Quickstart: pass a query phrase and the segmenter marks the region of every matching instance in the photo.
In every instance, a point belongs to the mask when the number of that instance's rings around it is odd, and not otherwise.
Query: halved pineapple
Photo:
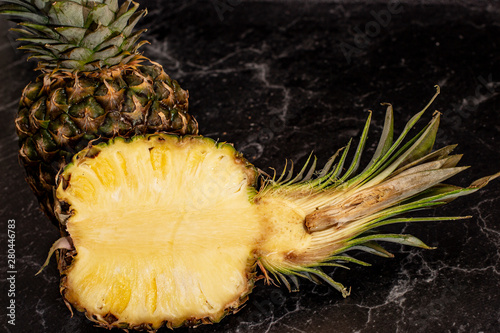
[[[194,137],[179,138],[174,136],[156,135],[137,138],[130,142],[115,140],[112,144],[95,147],[78,155],[76,161],[66,169],[62,176],[65,180],[57,190],[57,198],[71,206],[71,216],[64,222],[77,254],[70,267],[65,270],[64,296],[69,302],[102,320],[125,322],[133,326],[146,323],[158,328],[165,320],[175,327],[191,320],[195,322],[205,318],[211,321],[218,321],[228,309],[236,309],[252,287],[253,250],[262,236],[257,212],[249,200],[249,190],[255,182],[256,171],[240,158],[232,146],[225,144],[216,144],[213,140]]]
[[[55,244],[53,250],[60,247],[59,266],[62,276],[61,291],[66,301],[102,326],[154,330],[165,324],[170,327],[216,322],[229,313],[236,311],[252,290],[258,266],[266,280],[279,280],[290,288],[290,282],[297,283],[297,276],[317,281],[321,278],[346,296],[350,291],[321,270],[322,266],[343,266],[349,262],[368,265],[347,255],[347,251],[356,249],[391,257],[376,241],[386,241],[428,248],[421,240],[409,235],[375,233],[373,229],[389,223],[459,219],[461,217],[400,217],[402,213],[441,205],[457,197],[474,192],[500,174],[482,178],[465,188],[440,183],[464,169],[456,166],[461,155],[451,155],[454,145],[431,152],[441,116],[437,112],[428,125],[404,144],[405,137],[424,112],[420,112],[409,121],[399,137],[393,140],[392,109],[389,105],[382,137],[372,159],[360,174],[356,173],[367,136],[370,118],[366,124],[352,162],[344,168],[349,148],[331,158],[322,170],[317,172],[315,160],[294,176],[292,169],[277,179],[260,174],[232,146],[201,137],[180,137],[164,134],[137,136],[130,140],[116,139],[90,147],[78,153],[58,178],[56,215],[66,236]]]

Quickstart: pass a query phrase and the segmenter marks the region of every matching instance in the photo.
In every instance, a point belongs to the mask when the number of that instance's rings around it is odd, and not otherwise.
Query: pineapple
[[[251,164],[231,145],[197,135],[197,123],[187,112],[187,93],[165,74],[160,66],[137,54],[139,33],[132,29],[144,13],[132,1],[103,0],[89,1],[1,0],[0,12],[22,21],[19,31],[28,44],[23,47],[39,60],[40,78],[25,88],[16,121],[20,142],[20,157],[26,168],[29,182],[47,215],[59,225],[62,236],[51,248],[45,266],[55,252],[61,277],[60,290],[65,302],[102,327],[155,331],[164,325],[171,328],[219,322],[225,315],[239,311],[260,278],[292,288],[300,278],[326,282],[346,297],[350,290],[322,270],[324,266],[369,265],[347,254],[354,249],[388,257],[392,256],[377,243],[385,241],[429,249],[422,241],[410,235],[389,234],[375,231],[386,224],[420,221],[455,220],[465,217],[406,217],[401,214],[445,204],[455,198],[475,192],[500,174],[482,178],[463,188],[441,183],[465,169],[457,166],[461,155],[450,155],[456,146],[448,146],[432,152],[440,117],[437,111],[427,126],[410,139],[405,139],[431,103],[411,119],[398,137],[394,139],[392,106],[388,105],[383,132],[373,157],[362,171],[358,171],[371,120],[369,116],[350,165],[346,165],[351,143],[334,155],[320,171],[314,157],[296,174],[291,167],[280,175],[269,176]]]
[[[195,119],[188,114],[188,92],[184,90],[164,72],[161,66],[138,53],[138,49],[145,41],[137,42],[144,30],[134,31],[135,24],[146,14],[146,10],[138,10],[138,4],[128,0],[119,5],[118,0],[76,0],[72,1],[50,0],[1,0],[0,13],[20,22],[17,30],[23,37],[19,39],[27,44],[20,48],[31,53],[31,57],[39,60],[38,69],[41,73],[36,80],[25,88],[20,102],[16,125],[20,146],[20,158],[26,169],[28,182],[38,198],[43,211],[57,224],[54,214],[52,190],[56,173],[69,162],[74,154],[87,146],[89,142],[106,141],[115,137],[129,138],[141,134],[161,132],[169,132],[182,135],[199,133]]]
[[[370,265],[349,255],[348,251],[359,250],[386,257],[393,256],[378,243],[391,242],[429,249],[425,243],[413,236],[379,232],[375,228],[394,223],[462,219],[467,217],[406,217],[401,214],[442,205],[458,197],[475,192],[500,174],[481,178],[465,188],[441,183],[467,168],[457,166],[461,156],[451,154],[455,146],[447,146],[432,152],[440,117],[437,111],[429,124],[408,141],[404,139],[426,109],[410,120],[398,138],[393,141],[393,113],[390,104],[387,110],[384,129],[374,156],[364,170],[357,173],[370,122],[369,116],[351,163],[345,168],[350,145],[335,154],[321,170],[316,171],[316,160],[311,158],[297,175],[291,168],[279,176],[268,176],[252,165],[231,145],[200,136],[179,136],[162,133],[136,136],[130,139],[117,138],[91,146],[79,152],[57,177],[55,215],[67,235],[56,242],[49,253],[57,252],[61,280],[60,289],[66,303],[85,313],[89,319],[106,328],[140,329],[153,331],[165,325],[171,328],[219,322],[225,315],[236,312],[247,299],[259,277],[270,283],[281,283],[289,289],[298,285],[298,277],[326,282],[346,297],[351,291],[322,270],[326,266],[346,267],[348,263]]]

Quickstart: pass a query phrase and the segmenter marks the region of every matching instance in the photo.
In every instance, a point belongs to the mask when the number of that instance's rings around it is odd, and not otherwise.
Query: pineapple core
[[[67,231],[72,239],[77,254],[66,272],[65,297],[70,303],[100,319],[111,315],[116,321],[130,323],[148,323],[157,328],[167,320],[174,328],[189,320],[204,319],[218,321],[227,309],[236,308],[242,303],[240,299],[250,292],[252,287],[249,277],[254,263],[252,251],[262,235],[256,211],[249,199],[256,172],[237,156],[233,147],[207,139],[152,136],[126,143],[120,139],[109,145],[93,147],[92,156],[81,156],[65,169],[63,176],[67,181],[58,187],[57,199],[70,205],[72,214],[66,222]]]

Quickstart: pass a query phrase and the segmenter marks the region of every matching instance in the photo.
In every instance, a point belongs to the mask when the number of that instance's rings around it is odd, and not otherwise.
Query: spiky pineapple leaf
[[[434,249],[428,246],[423,242],[419,239],[411,235],[399,234],[376,234],[374,235],[366,236],[362,237],[358,237],[352,240],[347,242],[348,249],[353,246],[359,245],[371,241],[380,241],[396,243],[403,245],[406,245],[428,249]]]
[[[36,7],[32,6],[31,4],[24,0],[2,0],[3,3],[18,5],[18,10],[24,11],[24,10],[33,12],[37,11]]]
[[[382,103],[382,105],[387,105],[387,109],[384,124],[382,133],[378,144],[374,154],[371,160],[364,171],[362,173],[366,172],[375,162],[379,160],[379,158],[387,153],[391,147],[393,142],[393,134],[394,132],[393,127],[394,123],[393,116],[393,108],[391,104],[386,103]]]
[[[36,58],[40,60],[38,69],[49,72],[55,68],[62,70],[94,71],[99,70],[104,66],[109,67],[134,61],[140,61],[141,55],[137,53],[139,48],[146,42],[139,42],[140,37],[145,30],[135,31],[135,27],[142,17],[146,14],[146,10],[139,10],[139,4],[129,0],[125,1],[120,7],[117,0],[107,1],[102,0],[94,1],[57,1],[33,0],[29,1],[13,0],[0,0],[0,14],[20,24],[22,28],[12,30],[23,35],[19,40],[25,44],[39,46],[43,49],[50,49],[52,56],[48,56],[47,52],[37,52],[37,48],[30,48],[31,58]],[[118,52],[103,51],[112,45],[118,48]],[[78,51],[66,52],[74,49]]]
[[[109,28],[101,25],[95,30],[85,35],[85,37],[81,40],[80,45],[91,50],[93,50],[103,42],[103,40],[107,40],[109,37],[113,35],[113,31]]]
[[[51,39],[58,40],[56,39],[60,38],[60,34],[56,33],[53,29],[51,29],[44,25],[31,23],[24,22],[20,22],[19,25],[28,29],[29,29],[33,34],[35,30],[40,32],[46,36]]]
[[[43,15],[31,12],[17,6],[7,5],[0,5],[0,14],[7,16],[11,20],[15,21],[19,20],[31,22],[43,25],[49,24],[49,18]]]
[[[70,27],[85,27],[85,22],[88,15],[90,11],[90,9],[77,2],[71,1],[57,1],[52,3],[51,7],[48,13],[50,20],[58,24]]]
[[[109,4],[105,5],[101,4],[96,6],[91,9],[88,18],[88,20],[98,23],[99,25],[106,26],[110,25],[113,21],[115,17],[115,11],[113,11],[113,9]]]
[[[372,113],[370,112],[367,120],[364,127],[355,155],[353,159],[349,168],[339,180],[340,182],[344,182],[345,181],[358,169],[362,153],[363,153],[368,134],[368,132],[370,125],[371,121]]]
[[[133,3],[132,1],[128,0],[122,5],[122,7],[117,14],[117,18],[114,22],[109,25],[109,28],[115,31],[119,31],[122,32],[127,26],[129,22],[129,20],[134,14],[138,9],[139,5],[138,3]],[[133,4],[132,8],[128,10],[129,4],[131,4],[132,2]],[[127,10],[123,12],[122,8]]]

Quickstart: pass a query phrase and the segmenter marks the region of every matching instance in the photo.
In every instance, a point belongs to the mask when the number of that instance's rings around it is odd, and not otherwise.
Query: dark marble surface
[[[197,1],[158,1],[141,1],[149,7],[150,13],[143,25],[149,28],[147,39],[153,44],[144,48],[145,54],[159,63],[190,92],[190,109],[200,123],[203,135],[234,143],[256,165],[265,170],[269,167],[282,168],[286,157],[300,164],[313,149],[322,163],[351,137],[359,135],[369,108],[375,110],[369,148],[372,152],[383,121],[384,111],[381,102],[394,103],[397,130],[434,94],[433,85],[439,84],[443,91],[433,107],[444,113],[437,146],[458,143],[457,152],[465,154],[462,164],[473,166],[452,180],[455,184],[468,185],[471,180],[500,171],[500,4],[495,1],[445,1],[437,5],[428,0],[413,4],[407,1],[391,8],[384,2],[369,6],[361,3],[300,1],[281,2]],[[337,280],[352,288],[352,295],[346,299],[330,288],[303,281],[300,292],[290,293],[286,290],[259,284],[246,306],[238,314],[225,318],[220,324],[177,331],[202,333],[215,332],[361,332],[500,332],[500,184],[498,180],[479,193],[458,200],[429,214],[474,216],[470,220],[393,227],[393,231],[412,233],[438,249],[423,250],[393,245],[387,247],[397,255],[392,259],[364,256],[373,266],[327,271]],[[18,165],[14,119],[21,90],[35,75],[22,53],[15,50],[12,36],[6,36],[6,23],[2,21],[0,33],[0,98],[1,252],[1,332],[102,332],[77,312],[72,319],[58,292],[58,273],[54,262],[39,276],[34,276],[59,233],[39,211],[35,200],[23,178],[23,169]],[[16,221],[16,271],[15,277],[16,327],[7,324],[7,227],[9,218]],[[230,8],[219,15],[214,4],[231,3]],[[430,111],[420,125],[430,118]]]

